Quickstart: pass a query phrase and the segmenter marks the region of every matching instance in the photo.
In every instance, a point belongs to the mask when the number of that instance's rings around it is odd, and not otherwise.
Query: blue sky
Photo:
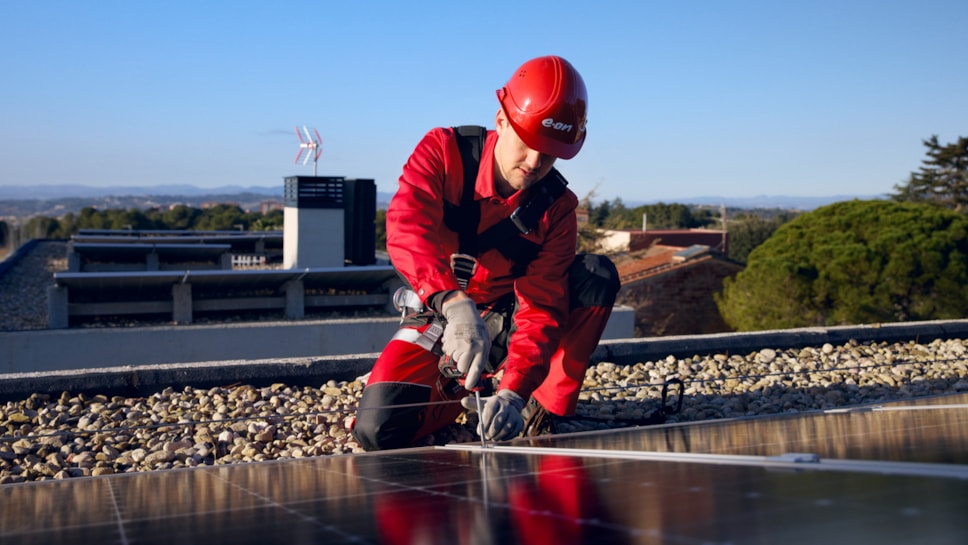
[[[394,192],[401,167],[421,136],[433,126],[493,123],[497,105],[494,93],[524,60],[556,53],[570,60],[584,76],[590,95],[587,143],[577,158],[557,164],[579,196],[630,201],[675,200],[693,196],[747,197],[761,195],[829,196],[887,194],[919,167],[925,155],[922,140],[936,133],[944,144],[968,135],[967,4],[964,0],[668,1],[591,2],[555,1],[424,2],[74,1],[12,2],[0,3],[0,185],[152,186],[162,184],[281,186],[286,175],[312,175],[312,165],[293,164],[299,145],[292,128],[297,125],[318,128],[324,144],[318,174],[375,179],[380,191]]]

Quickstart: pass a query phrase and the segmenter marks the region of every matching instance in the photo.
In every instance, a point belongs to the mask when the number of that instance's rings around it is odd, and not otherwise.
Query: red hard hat
[[[570,159],[576,155],[583,145],[586,133],[587,91],[582,77],[569,62],[559,56],[543,56],[528,61],[520,66],[505,86],[497,91],[497,96],[503,110],[515,132],[528,147],[539,152],[563,159]]]

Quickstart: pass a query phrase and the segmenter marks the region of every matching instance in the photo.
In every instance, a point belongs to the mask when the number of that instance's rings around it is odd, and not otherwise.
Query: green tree
[[[792,218],[793,214],[777,215],[769,218],[765,218],[758,214],[741,214],[729,221],[728,228],[729,239],[728,258],[740,263],[746,263],[749,255],[752,250],[770,238],[777,229]]]
[[[968,311],[968,217],[932,205],[886,201],[855,201],[832,204],[804,214],[780,227],[770,238],[750,253],[746,269],[724,283],[724,290],[715,298],[721,314],[729,326],[741,331],[816,326],[962,318]]]
[[[627,208],[621,198],[618,197],[610,203],[607,209],[599,213],[599,220],[604,228],[609,229],[622,229],[635,227],[629,224],[632,217],[632,211]]]
[[[248,226],[244,217],[245,213],[239,206],[228,204],[218,204],[205,210],[193,227],[195,230],[233,230],[238,228],[235,226],[241,226],[242,230],[247,230]]]
[[[60,238],[70,238],[72,235],[77,233],[78,227],[78,220],[79,218],[72,213],[67,213],[60,219],[61,227],[61,234]]]
[[[628,211],[623,219],[608,222],[617,229],[641,229],[645,217],[647,229],[687,229],[707,226],[712,220],[708,211],[697,211],[687,205],[678,203],[658,203],[637,207]]]
[[[715,222],[719,219],[713,217],[709,211],[697,210],[685,204],[674,203],[670,204],[660,203],[645,205],[633,208],[627,208],[619,197],[613,201],[606,200],[596,206],[589,203],[587,207],[589,211],[589,224],[594,227],[617,230],[624,229],[641,229],[643,222],[643,216],[647,217],[648,223],[647,227],[651,229],[683,229],[703,227]]]
[[[55,218],[51,218],[43,216],[35,216],[31,218],[22,226],[21,231],[24,236],[24,240],[33,239],[41,239],[58,238],[58,234],[60,227],[60,222]]]
[[[386,251],[386,217],[387,211],[384,209],[379,209],[376,211],[375,222],[375,229],[376,249],[383,251]]]
[[[140,230],[153,229],[157,226],[148,218],[144,212],[136,209],[129,210],[113,210],[109,211],[109,221],[110,229],[119,230]]]
[[[81,209],[77,221],[78,228],[83,229],[104,229],[108,228],[103,213],[92,207],[86,207]]]
[[[249,230],[254,231],[264,231],[283,230],[284,226],[284,214],[282,210],[271,210],[264,214],[253,213],[251,218],[246,218],[249,222]]]
[[[611,205],[610,201],[606,200],[597,206],[588,206],[589,214],[589,224],[595,227],[603,228],[611,215]]]
[[[144,210],[132,209],[110,209],[101,211],[91,207],[83,208],[77,216],[70,212],[59,218],[36,216],[20,227],[19,232],[24,239],[43,238],[68,239],[81,229],[148,230],[235,230],[240,227],[245,230],[282,230],[284,226],[284,211],[272,210],[265,214],[257,212],[247,213],[236,205],[222,204],[203,210],[181,205],[163,212],[157,208]]]
[[[201,210],[185,205],[177,205],[162,213],[162,220],[166,229],[175,230],[184,230],[191,229],[202,214]]]
[[[927,158],[923,160],[918,172],[913,172],[905,184],[895,186],[896,193],[892,197],[897,201],[926,202],[946,207],[962,213],[968,213],[968,137],[959,137],[957,141],[943,146],[939,144],[937,135],[933,135],[930,139],[922,141],[927,150]]]

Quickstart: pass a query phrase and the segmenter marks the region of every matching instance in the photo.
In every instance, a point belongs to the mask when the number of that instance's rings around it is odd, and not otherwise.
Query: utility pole
[[[721,214],[722,232],[721,246],[723,254],[728,256],[727,239],[727,225],[726,208],[724,203],[721,203],[720,212]]]

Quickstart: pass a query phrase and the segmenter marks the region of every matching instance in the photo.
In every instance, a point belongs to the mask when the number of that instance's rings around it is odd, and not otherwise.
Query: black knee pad
[[[353,436],[364,450],[370,451],[409,447],[422,423],[421,406],[405,407],[393,407],[397,405],[422,404],[427,402],[429,394],[427,388],[419,385],[402,383],[388,382],[369,385],[364,389],[358,408],[356,420],[352,432]]]
[[[595,254],[578,254],[569,270],[569,282],[570,304],[572,309],[577,308],[599,306],[613,306],[620,286],[619,275],[613,262],[606,256]]]

